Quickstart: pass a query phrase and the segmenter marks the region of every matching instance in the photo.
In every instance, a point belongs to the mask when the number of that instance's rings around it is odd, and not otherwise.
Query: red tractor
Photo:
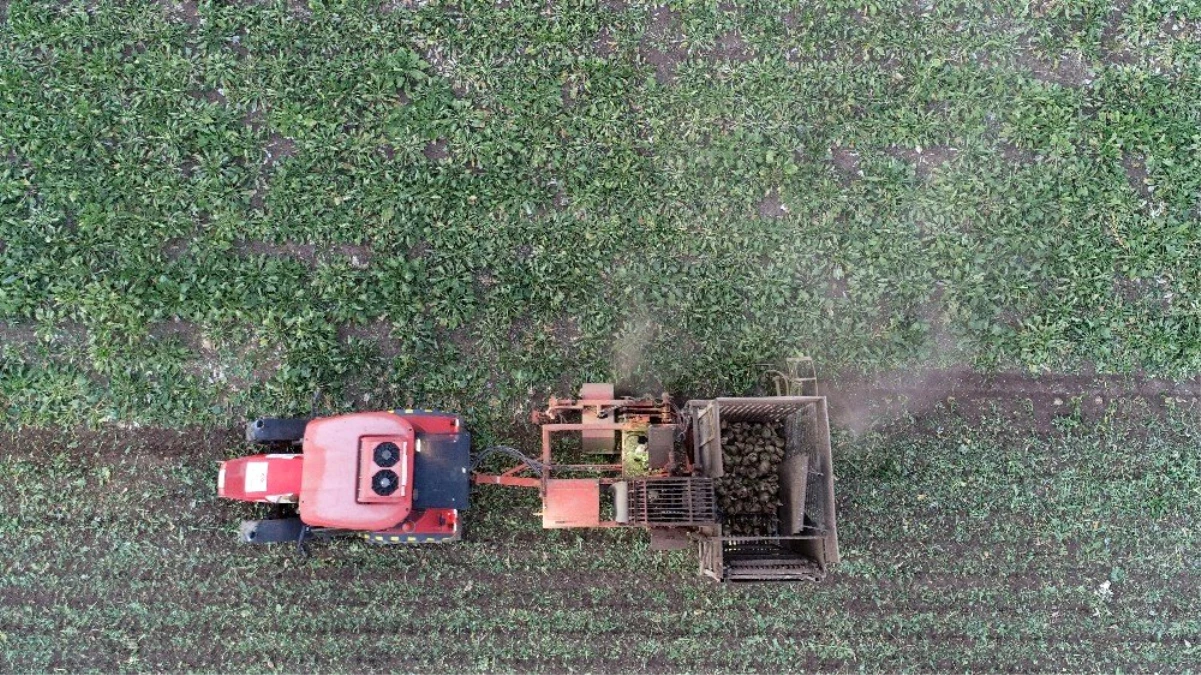
[[[218,474],[218,493],[220,497],[276,505],[280,517],[242,523],[242,541],[257,543],[300,541],[312,537],[354,533],[378,543],[423,543],[460,539],[462,530],[461,512],[468,507],[470,439],[457,415],[431,411],[398,410],[390,412],[367,412],[315,419],[259,419],[247,425],[247,440],[269,446],[292,446],[299,443],[301,452],[269,452],[222,462]]]
[[[838,556],[826,398],[815,395],[816,379],[797,376],[794,368],[776,375],[777,396],[688,401],[681,410],[667,397],[617,398],[608,384],[585,385],[578,399],[551,399],[547,408],[532,417],[541,427],[541,453],[535,458],[501,445],[470,454],[470,438],[457,415],[434,411],[402,410],[351,414],[319,419],[263,419],[248,424],[247,440],[271,446],[300,445],[301,452],[266,453],[222,462],[218,480],[220,497],[276,505],[277,517],[242,524],[242,541],[261,543],[304,540],[314,537],[356,535],[382,545],[460,540],[471,482],[538,489],[541,497],[544,528],[635,527],[649,530],[653,548],[698,547],[702,574],[721,581],[819,579]],[[513,466],[495,474],[475,470],[495,457],[510,459]]]

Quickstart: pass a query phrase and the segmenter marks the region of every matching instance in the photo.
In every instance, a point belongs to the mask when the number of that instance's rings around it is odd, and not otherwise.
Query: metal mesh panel
[[[830,479],[832,468],[829,463],[829,439],[824,426],[819,426],[815,417],[811,415],[805,418],[803,426],[810,450],[806,490],[805,513],[812,526],[819,532],[826,532],[834,529],[828,511],[832,499],[830,492]]]
[[[695,525],[712,524],[717,522],[713,481],[707,478],[658,478],[629,481],[629,512],[631,525]]]
[[[812,441],[812,434],[809,428],[812,424],[812,406],[788,416],[785,421],[785,432],[786,440],[785,457],[789,458],[801,454],[808,454]]]
[[[779,421],[813,403],[813,399],[808,397],[773,397],[775,398],[717,399],[722,419],[731,422],[774,422]]]
[[[689,408],[693,413],[695,421],[694,435],[695,451],[694,461],[699,465],[707,467],[709,478],[720,478],[724,473],[721,461],[720,432],[720,424],[718,406],[711,401],[690,402]]]
[[[826,515],[826,488],[825,475],[811,470],[808,474],[807,480],[804,513],[806,519],[817,531],[822,532],[826,531],[828,521]]]
[[[821,564],[786,547],[780,540],[765,538],[764,539],[729,541],[723,542],[724,578],[728,581],[811,580],[820,580],[824,575]]]
[[[724,565],[722,557],[722,541],[718,538],[706,538],[699,541],[700,574],[720,582],[724,580]]]

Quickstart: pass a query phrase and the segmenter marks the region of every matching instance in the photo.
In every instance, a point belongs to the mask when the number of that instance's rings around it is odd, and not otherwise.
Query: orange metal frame
[[[659,401],[626,399],[550,399],[546,410],[533,412],[531,419],[541,426],[541,475],[536,477],[523,474],[531,470],[526,464],[519,464],[499,474],[474,473],[473,483],[538,488],[543,501],[544,527],[617,527],[619,523],[599,520],[599,487],[621,481],[623,466],[621,462],[602,464],[555,464],[552,449],[552,434],[567,432],[636,432],[655,422],[670,423],[674,421],[674,412],[668,398]],[[560,422],[564,414],[569,412],[590,413],[591,418],[578,422]],[[554,477],[573,472],[589,472],[610,474],[606,476],[586,478]],[[619,416],[622,421],[594,421],[608,408],[608,415]]]
[[[593,409],[598,417],[601,410],[608,408],[613,409],[625,408],[640,411],[627,417],[627,421],[634,424],[650,422],[653,416],[672,416],[673,412],[669,400],[665,397],[660,400],[634,399],[558,399],[553,397],[549,399],[547,408],[542,411],[535,411],[530,417],[535,424],[546,424],[560,418],[563,413],[577,411],[582,413]],[[594,423],[587,423],[588,428],[596,428]]]
[[[551,397],[545,410],[535,412],[530,416],[533,422],[540,425],[542,432],[540,460],[545,468],[541,479],[519,475],[529,469],[525,464],[519,464],[499,474],[474,473],[473,480],[476,484],[494,484],[522,487],[539,487],[545,495],[547,482],[552,471],[621,471],[621,464],[558,465],[554,463],[551,448],[551,434],[557,432],[580,431],[607,431],[612,432],[635,431],[659,418],[671,419],[674,413],[667,398],[658,401],[631,399],[559,399]],[[633,414],[624,414],[622,422],[583,421],[576,423],[557,422],[567,412],[590,412],[598,418],[604,409],[616,410],[621,409],[630,410]]]
[[[608,471],[621,473],[622,463],[598,464],[554,464],[551,447],[551,434],[559,432],[594,430],[603,431],[635,431],[641,426],[636,422],[616,423],[586,424],[580,423],[554,423],[542,425],[542,443],[541,460],[544,470],[540,478],[518,475],[530,468],[524,464],[519,464],[499,474],[474,473],[473,480],[476,484],[494,484],[521,487],[538,487],[545,496],[547,483],[551,478],[552,472],[587,471]]]

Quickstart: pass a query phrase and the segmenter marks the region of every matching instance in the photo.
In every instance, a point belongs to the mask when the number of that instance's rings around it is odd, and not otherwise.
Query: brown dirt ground
[[[168,0],[160,0],[159,4],[168,19],[171,20],[181,21],[192,26],[197,26],[200,22],[198,3],[193,0],[183,0],[175,2]]]
[[[576,83],[569,82],[562,84],[560,90],[562,103],[564,107],[570,109],[575,105],[581,86]]]
[[[189,96],[196,100],[201,100],[213,104],[225,105],[228,102],[226,96],[219,91],[212,89],[193,89],[188,92]]]
[[[1018,147],[1009,143],[1001,143],[999,146],[1002,156],[1007,164],[1012,165],[1026,165],[1036,163],[1036,155],[1029,151]]]
[[[593,44],[593,50],[600,58],[606,58],[614,53],[616,49],[616,41],[607,27],[601,27]]]
[[[97,456],[102,462],[130,455],[143,456],[157,462],[166,463],[181,457],[216,461],[224,457],[227,451],[243,443],[241,428],[214,429],[197,427],[174,429],[147,427],[132,429],[121,429],[114,426],[94,430],[82,429],[68,430],[67,435],[73,442],[92,451],[87,457]],[[0,454],[32,457],[49,456],[51,452],[62,449],[63,429],[26,428],[19,431],[0,432]]]
[[[946,146],[931,146],[918,150],[914,148],[904,148],[894,147],[889,150],[889,154],[913,166],[919,178],[924,179],[928,178],[945,163],[954,159],[958,153],[957,149]]]
[[[328,244],[324,245],[289,243],[275,243],[256,240],[241,241],[236,249],[243,254],[262,255],[276,257],[292,257],[311,265],[335,256],[342,256],[350,259],[352,266],[361,267],[369,264],[372,253],[369,247],[347,244]]]
[[[398,11],[411,10],[417,9],[428,3],[428,0],[393,0],[384,3],[380,9],[386,13]]]
[[[663,85],[674,84],[677,66],[687,58],[687,50],[679,46],[680,42],[680,31],[682,24],[679,14],[665,6],[658,6],[652,10],[651,21],[639,47],[639,55],[655,68],[656,80]]]
[[[150,325],[149,335],[157,340],[176,339],[190,348],[195,348],[201,343],[202,328],[195,322],[178,320],[163,321]]]
[[[1140,154],[1135,153],[1133,154],[1127,154],[1122,161],[1122,165],[1132,188],[1145,198],[1151,196],[1151,190],[1148,181],[1148,173],[1145,162],[1145,157]]]
[[[738,62],[744,62],[754,59],[756,55],[753,49],[746,44],[741,35],[736,29],[722,34],[718,38],[710,57]]]
[[[557,320],[551,325],[545,328],[547,332],[553,335],[557,343],[564,349],[569,349],[581,338],[582,333],[575,318],[562,318]]]
[[[30,343],[36,341],[36,328],[33,324],[25,323],[12,324],[0,325],[0,341],[6,344],[19,343]]]
[[[424,156],[432,162],[440,162],[449,158],[449,152],[447,148],[447,141],[440,139],[426,145],[423,151]]]
[[[830,148],[832,161],[837,168],[844,176],[844,182],[848,183],[859,178],[861,173],[858,153],[850,148],[836,145]]]
[[[296,154],[296,149],[295,142],[291,139],[278,134],[273,133],[269,138],[265,148],[266,155],[265,164],[269,166],[273,166],[286,158]]]
[[[339,340],[344,343],[352,338],[364,341],[375,345],[383,359],[391,359],[400,353],[399,341],[394,334],[392,326],[385,320],[377,320],[364,325],[350,324],[339,326],[338,331]]]
[[[418,260],[427,257],[433,249],[427,241],[421,240],[407,251],[406,256],[409,260]]]
[[[11,345],[24,349],[29,349],[39,342],[36,324],[27,322],[19,323],[0,323],[0,343]],[[84,344],[88,338],[89,332],[86,326],[78,322],[70,321],[56,323],[49,339],[56,343],[80,345]]]
[[[1090,85],[1097,76],[1082,54],[1075,52],[1060,54],[1057,60],[1037,55],[1031,45],[1025,45],[1018,53],[1018,64],[1031,72],[1034,78],[1046,83],[1077,88]]]
[[[1130,65],[1136,62],[1137,58],[1134,52],[1126,45],[1122,43],[1122,24],[1133,0],[1118,0],[1113,3],[1104,28],[1101,34],[1101,61],[1107,65],[1113,66]]]
[[[837,300],[849,298],[849,284],[845,276],[838,278],[832,275],[827,280],[827,286],[825,289],[825,297],[832,300]]]
[[[781,199],[778,190],[773,189],[762,199],[758,205],[757,209],[759,217],[763,219],[775,219],[780,218],[787,214],[788,210],[786,206]]]

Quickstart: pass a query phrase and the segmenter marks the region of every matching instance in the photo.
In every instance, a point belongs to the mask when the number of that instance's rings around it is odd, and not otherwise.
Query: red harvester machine
[[[241,538],[248,543],[303,542],[309,538],[354,535],[379,544],[442,542],[460,540],[471,482],[539,489],[544,528],[636,527],[648,530],[654,549],[698,547],[701,574],[719,581],[818,580],[838,558],[829,431],[825,398],[818,395],[809,359],[790,359],[784,369],[773,372],[775,396],[693,400],[678,409],[668,397],[617,398],[610,384],[584,384],[578,399],[551,399],[546,409],[532,416],[541,429],[541,453],[532,458],[511,447],[492,447],[472,456],[469,437],[458,415],[435,411],[407,410],[360,413],[313,419],[261,419],[247,425],[247,440],[277,451],[222,462],[217,491],[220,497],[276,505],[274,518],[242,523]],[[487,460],[498,457],[510,459],[513,466],[496,474],[477,470]]]

